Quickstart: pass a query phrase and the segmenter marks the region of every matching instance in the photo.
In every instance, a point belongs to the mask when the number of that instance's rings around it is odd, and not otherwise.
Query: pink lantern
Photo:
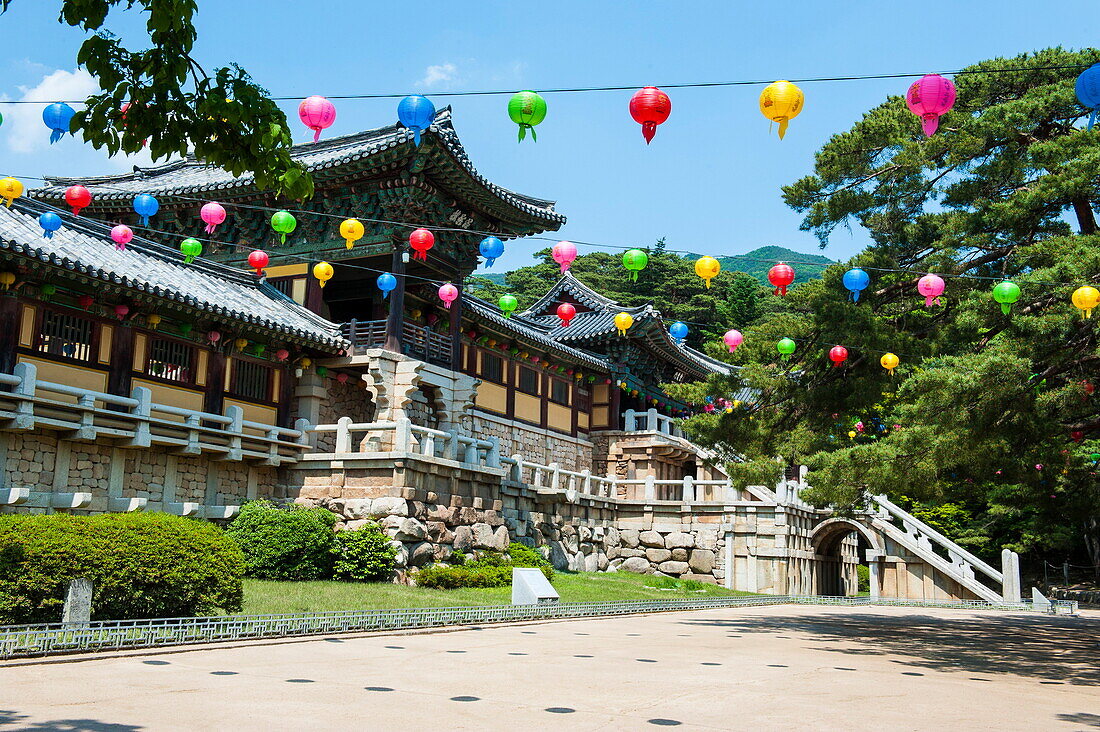
[[[449,309],[454,301],[459,297],[459,290],[452,284],[448,283],[441,286],[438,291],[438,295],[443,302],[445,307]]]
[[[728,348],[730,353],[735,352],[736,348],[743,343],[743,336],[737,329],[731,329],[724,334],[723,341]]]
[[[285,348],[281,348],[275,351],[275,356],[278,361],[284,362],[288,359],[289,355],[289,351]]]
[[[115,243],[118,250],[125,250],[126,245],[133,239],[134,235],[133,231],[128,226],[119,224],[111,230],[111,238]]]
[[[918,283],[918,292],[925,297],[925,307],[931,307],[933,303],[939,304],[939,296],[945,291],[945,283],[943,279],[937,275],[930,274],[921,278]]]
[[[562,241],[552,247],[552,255],[555,262],[559,263],[562,273],[565,273],[570,268],[571,264],[576,258],[578,254],[575,244],[567,241]]]
[[[562,303],[556,308],[556,313],[560,320],[563,327],[567,327],[570,325],[570,321],[574,318],[577,312],[574,305],[567,303]]]
[[[130,309],[127,305],[123,304],[119,304],[114,307],[114,311],[116,315],[120,321],[124,320],[129,313]]]
[[[336,380],[341,384],[346,384],[349,378],[347,373],[342,372],[337,375]]]
[[[203,221],[207,224],[205,230],[207,234],[213,234],[217,226],[225,221],[227,213],[221,204],[214,202],[208,202],[200,209],[200,215]]]
[[[298,111],[300,119],[305,126],[314,131],[314,142],[318,142],[321,131],[329,127],[334,123],[336,116],[336,108],[326,97],[314,95],[307,98],[300,103]]]
[[[940,116],[944,114],[953,107],[956,97],[956,90],[952,81],[936,74],[930,74],[923,77],[911,85],[906,96],[906,102],[909,110],[923,120],[923,132],[930,137],[937,130]]]
[[[215,330],[208,331],[207,337],[212,345],[216,345],[221,338],[220,332]]]

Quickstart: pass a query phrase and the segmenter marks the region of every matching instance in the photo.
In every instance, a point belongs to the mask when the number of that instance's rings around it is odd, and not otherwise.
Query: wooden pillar
[[[279,392],[277,396],[279,401],[277,413],[277,425],[284,427],[291,427],[291,410],[293,403],[295,387],[294,380],[294,373],[292,368],[288,367],[277,371],[279,378]]]
[[[19,343],[21,324],[20,320],[21,308],[19,300],[11,294],[0,298],[0,372],[7,373],[12,373],[16,362],[16,350]]]
[[[515,391],[519,376],[519,362],[510,358],[506,358],[504,371],[506,382],[506,407],[505,414],[510,419],[514,418],[515,414]]]
[[[548,427],[548,416],[549,396],[551,392],[551,377],[543,370],[540,374],[540,381],[541,385],[540,394],[540,426],[544,428]]]
[[[108,393],[120,396],[129,396],[132,385],[132,375],[134,356],[134,332],[129,323],[122,323],[114,328],[112,341],[107,386]]]
[[[403,322],[404,300],[406,283],[404,254],[402,246],[395,242],[391,266],[391,273],[396,277],[397,285],[389,295],[390,309],[387,319],[384,349],[399,354],[403,352]]]
[[[622,417],[621,412],[621,397],[622,391],[618,386],[613,377],[613,382],[609,387],[609,400],[608,429],[613,430],[621,430]]]
[[[224,395],[225,377],[227,365],[227,356],[223,353],[214,349],[209,355],[206,388],[203,411],[221,415],[224,403]]]
[[[450,368],[454,371],[462,371],[462,333],[461,329],[462,303],[462,283],[455,285],[460,295],[452,302],[449,311],[449,315],[451,350]]]

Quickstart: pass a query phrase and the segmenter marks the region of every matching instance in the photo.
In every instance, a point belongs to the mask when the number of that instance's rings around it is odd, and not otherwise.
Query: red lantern
[[[124,320],[130,311],[129,307],[124,304],[119,304],[114,307],[114,311],[116,315],[120,321]]]
[[[420,228],[412,231],[409,237],[410,246],[415,252],[413,258],[426,261],[427,257],[427,251],[433,247],[435,241],[432,232],[426,229]]]
[[[571,320],[576,316],[576,309],[572,304],[566,303],[562,303],[557,308],[556,312],[561,321],[562,327],[568,327]]]
[[[264,274],[263,270],[269,264],[269,257],[264,250],[254,250],[248,255],[248,264],[256,270],[256,276],[260,278]]]
[[[91,308],[95,301],[93,296],[85,294],[78,297],[77,299],[77,303],[82,309],[86,311]]]
[[[655,135],[657,125],[664,123],[669,117],[671,110],[671,101],[667,94],[655,87],[645,87],[634,94],[631,99],[629,105],[630,114],[635,121],[642,125],[642,133],[648,145]]]
[[[1075,430],[1070,433],[1071,437],[1075,443],[1080,443],[1084,436],[1084,432],[1080,430]]]
[[[72,209],[74,215],[79,215],[81,210],[89,205],[92,200],[92,196],[89,190],[85,187],[81,185],[74,185],[66,189],[64,196],[65,200]]]
[[[284,362],[288,359],[289,355],[289,351],[285,348],[281,348],[275,351],[275,356],[278,361]]]
[[[829,358],[833,361],[834,367],[838,367],[848,358],[848,352],[845,347],[837,345],[832,348],[829,352]]]
[[[787,291],[787,287],[793,283],[795,279],[795,272],[790,266],[783,263],[779,263],[770,269],[768,275],[769,282],[776,288],[775,293],[778,295],[785,295]]]
[[[342,372],[337,375],[336,380],[341,384],[346,384],[349,378],[347,373]]]

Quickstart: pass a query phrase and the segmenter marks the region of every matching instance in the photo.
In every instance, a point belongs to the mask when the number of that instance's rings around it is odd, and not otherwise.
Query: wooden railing
[[[415,356],[424,360],[449,363],[451,356],[451,339],[449,335],[437,333],[427,327],[404,321],[402,327],[403,352],[407,355]],[[386,340],[386,320],[361,321],[353,319],[341,325],[341,334],[351,342],[353,351],[358,351],[374,348],[383,348]]]

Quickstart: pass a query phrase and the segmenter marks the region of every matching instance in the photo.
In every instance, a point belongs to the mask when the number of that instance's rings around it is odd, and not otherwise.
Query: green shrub
[[[856,566],[857,578],[857,591],[861,593],[865,592],[869,593],[870,589],[870,575],[869,566],[861,564]]]
[[[461,566],[465,564],[468,558],[465,553],[458,551],[454,551],[448,560],[448,564],[455,566]]]
[[[99,620],[204,615],[217,611],[240,612],[244,561],[240,549],[214,524],[158,513],[130,513],[75,517],[67,514],[0,516],[0,623],[60,622],[67,586],[73,578],[87,578],[93,582],[92,618]]]
[[[226,533],[238,543],[244,554],[247,574],[251,577],[275,580],[311,580],[331,578],[335,560],[336,534],[333,528],[337,519],[334,514],[324,509],[295,506],[280,508],[267,501],[259,500],[244,504],[239,514],[227,528]]]
[[[449,566],[434,565],[419,572],[415,577],[418,586],[440,589],[453,589],[461,587],[498,587],[511,585],[512,567],[527,567],[540,569],[549,581],[553,579],[553,567],[537,551],[519,543],[511,543],[507,552],[479,551],[472,559],[461,553],[456,553],[461,559],[456,563],[453,555]]]
[[[357,530],[337,532],[335,536],[333,578],[338,580],[355,581],[376,581],[389,579],[396,566],[396,551],[389,543],[389,539],[373,522]]]

